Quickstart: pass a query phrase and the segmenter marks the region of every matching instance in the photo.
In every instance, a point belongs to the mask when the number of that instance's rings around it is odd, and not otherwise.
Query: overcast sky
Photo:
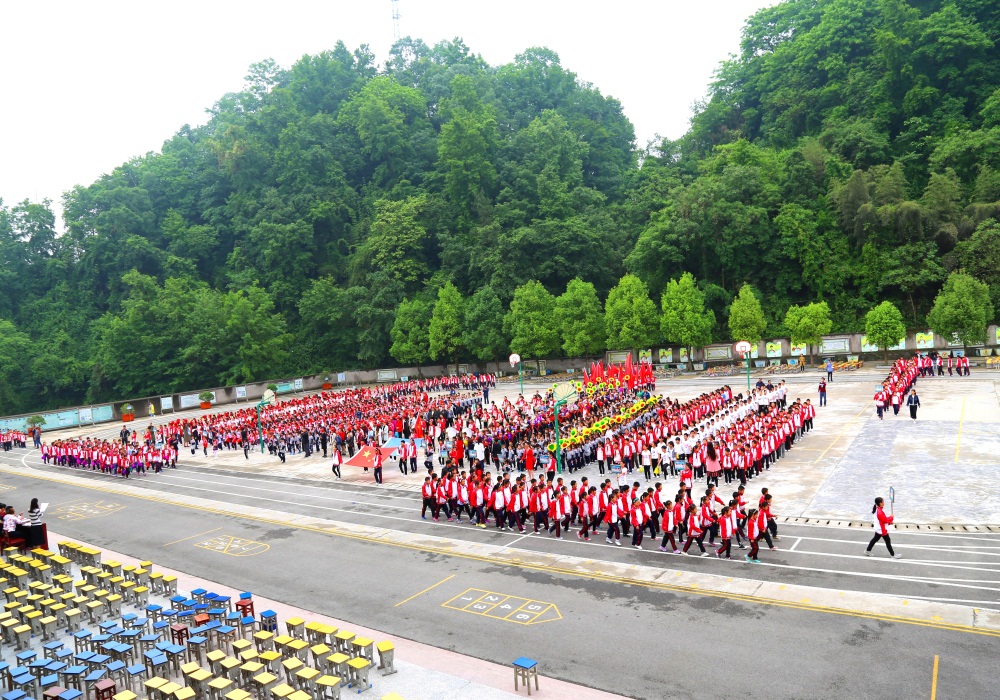
[[[326,50],[342,39],[351,49],[366,42],[382,64],[393,40],[391,0],[260,1],[176,0],[169,2],[0,1],[0,60],[5,95],[0,120],[0,196],[8,206],[27,198],[59,201],[62,193],[76,184],[87,184],[133,156],[156,150],[183,124],[204,124],[206,110],[224,93],[241,89],[249,64],[270,57],[286,68],[301,56]],[[676,139],[686,131],[693,103],[704,96],[713,72],[727,55],[737,52],[742,22],[755,11],[778,0],[622,0],[618,2],[399,0],[401,32],[431,44],[459,36],[491,65],[505,64],[528,46],[546,46],[559,54],[564,67],[621,101],[642,146],[656,133]]]

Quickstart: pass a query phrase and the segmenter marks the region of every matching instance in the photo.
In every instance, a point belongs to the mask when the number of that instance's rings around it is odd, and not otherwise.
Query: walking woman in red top
[[[890,556],[897,559],[902,559],[901,555],[894,553],[888,532],[888,526],[894,523],[894,515],[887,516],[884,512],[884,499],[878,496],[875,500],[872,512],[876,517],[875,524],[876,533],[870,542],[865,553],[866,556],[873,556],[872,549],[879,539],[883,539]]]

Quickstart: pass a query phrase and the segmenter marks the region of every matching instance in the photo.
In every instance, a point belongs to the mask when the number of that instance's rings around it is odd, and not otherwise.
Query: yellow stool
[[[268,672],[264,672],[256,676],[252,680],[253,684],[257,687],[260,697],[266,698],[272,688],[278,685],[279,680],[277,676]]]
[[[313,700],[312,696],[305,692],[300,690],[298,690],[293,693],[289,695],[287,700]]]
[[[296,617],[286,619],[286,630],[288,635],[294,637],[301,639],[303,638],[303,630],[305,622],[302,618]]]
[[[174,692],[173,697],[177,700],[193,700],[196,696],[196,692],[191,688],[186,686],[179,689]]]
[[[374,644],[373,640],[362,637],[356,637],[351,643],[355,656],[360,656],[372,663],[374,662],[373,648]]]
[[[335,674],[343,678],[347,678],[349,675],[349,670],[347,664],[350,659],[348,655],[338,652],[331,655],[326,659],[329,665],[329,669],[333,672],[329,675]]]
[[[322,700],[339,700],[342,680],[339,676],[323,675],[315,682],[318,690],[318,697]]]
[[[270,650],[274,648],[274,633],[267,631],[259,631],[253,634],[254,642],[259,653],[260,652]]]
[[[275,686],[270,690],[271,694],[274,698],[285,699],[296,690],[288,684],[283,683]]]
[[[136,700],[137,697],[136,694],[128,690],[125,690],[119,693],[118,693],[113,696],[113,700]]]
[[[263,652],[259,655],[257,660],[267,666],[273,672],[278,672],[280,668],[280,663],[283,657],[279,652],[272,650]]]
[[[296,671],[304,666],[303,662],[297,658],[288,658],[282,661],[281,664],[284,670],[286,681],[291,682]]]
[[[383,641],[376,644],[376,648],[379,654],[379,663],[378,668],[382,670],[382,676],[394,674],[396,671],[394,667],[394,645],[389,641]]]
[[[347,654],[350,650],[350,642],[357,636],[352,632],[345,630],[340,630],[334,636],[336,652]]]
[[[245,662],[254,661],[259,661],[260,654],[254,649],[250,649],[242,651],[238,654],[239,658]]]
[[[301,639],[294,639],[286,645],[288,652],[295,655],[298,658],[304,662],[307,660],[308,654],[308,643]]]
[[[310,691],[314,687],[316,679],[322,675],[320,671],[313,668],[306,667],[300,669],[295,673],[296,687],[300,690]]]
[[[221,700],[225,694],[233,690],[234,682],[227,678],[214,678],[208,685],[211,695],[214,700]]]
[[[313,656],[313,662],[315,666],[322,668],[325,666],[325,659],[333,650],[325,644],[322,643],[311,646],[310,650]]]
[[[242,684],[245,687],[250,687],[253,677],[266,671],[264,664],[254,661],[244,663],[240,667],[240,672]]]
[[[357,692],[361,692],[371,687],[368,678],[371,667],[371,663],[366,659],[358,657],[350,660],[348,664],[350,672],[351,685]]]
[[[224,696],[225,700],[248,700],[252,697],[250,693],[240,689],[235,689],[228,693]]]

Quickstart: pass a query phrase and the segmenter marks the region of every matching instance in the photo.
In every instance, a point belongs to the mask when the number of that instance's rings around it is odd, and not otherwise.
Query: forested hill
[[[252,66],[243,92],[222,96],[203,127],[183,127],[156,153],[137,158],[63,197],[66,230],[57,235],[49,206],[25,203],[0,210],[0,413],[150,394],[292,374],[376,366],[431,357],[496,357],[520,331],[501,319],[508,306],[550,308],[561,326],[535,344],[536,353],[592,351],[605,344],[676,342],[657,317],[638,337],[592,320],[625,273],[637,275],[657,304],[669,280],[693,272],[715,317],[712,339],[727,339],[727,309],[740,285],[751,283],[777,336],[789,305],[825,300],[833,310],[835,330],[859,330],[865,312],[884,298],[896,302],[912,326],[922,323],[948,273],[961,268],[1000,289],[1000,19],[1000,8],[986,0],[790,0],[749,18],[740,55],[723,64],[686,137],[641,151],[620,104],[569,70],[547,49],[528,49],[508,65],[490,66],[459,40],[432,46],[405,38],[384,58],[340,45],[284,68],[267,61]],[[451,314],[428,322],[438,296],[447,299]],[[614,303],[640,289],[628,276]],[[675,68],[634,66],[653,75]]]

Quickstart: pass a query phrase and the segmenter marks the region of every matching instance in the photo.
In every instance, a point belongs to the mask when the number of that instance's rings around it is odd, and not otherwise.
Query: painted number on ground
[[[551,603],[479,589],[472,588],[442,604],[446,608],[521,624],[533,624],[561,620],[562,616],[557,607]]]
[[[123,510],[126,506],[123,504],[101,500],[96,502],[76,502],[56,507],[54,511],[60,520],[77,520],[105,516]]]
[[[271,545],[243,538],[223,535],[214,537],[194,544],[194,546],[232,556],[252,556],[260,554],[268,550]]]

